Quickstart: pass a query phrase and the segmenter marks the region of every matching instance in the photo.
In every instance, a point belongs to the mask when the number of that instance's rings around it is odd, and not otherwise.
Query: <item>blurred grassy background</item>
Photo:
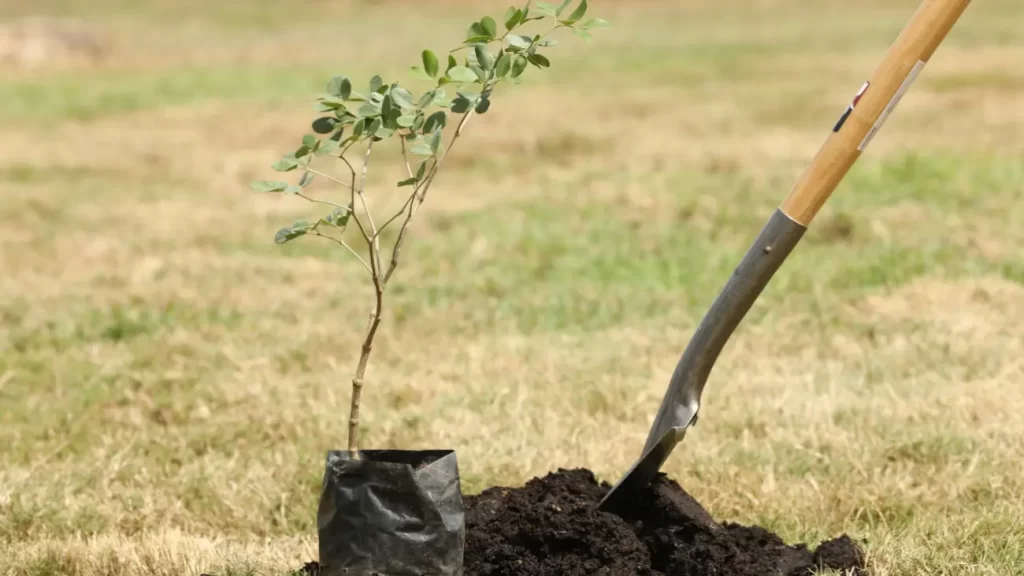
[[[0,574],[22,576],[235,573],[282,574],[315,557],[315,511],[324,451],[344,446],[349,379],[370,299],[359,265],[324,243],[273,244],[276,228],[315,213],[293,198],[259,195],[247,188],[308,129],[314,98],[331,75],[402,77],[424,46],[439,52],[458,43],[471,20],[506,9],[497,2],[98,0],[0,1],[0,160]],[[553,67],[497,94],[489,114],[475,119],[433,190],[409,241],[368,377],[363,422],[368,447],[457,448],[466,490],[516,484],[559,467],[587,467],[613,482],[636,457],[674,365],[691,332],[764,221],[808,163],[836,119],[917,6],[917,0],[759,0],[594,2],[590,12],[613,21],[591,44],[569,36],[551,51]],[[821,539],[844,531],[866,540],[877,575],[1024,573],[1024,193],[1024,6],[1017,0],[975,2],[775,279],[721,357],[705,396],[701,422],[665,468],[721,519],[763,523],[791,539]],[[106,39],[103,59],[80,62],[45,56],[34,66],[17,66],[13,55],[29,41],[9,31],[39,13],[78,19]],[[375,211],[399,201],[384,173],[373,181]]]

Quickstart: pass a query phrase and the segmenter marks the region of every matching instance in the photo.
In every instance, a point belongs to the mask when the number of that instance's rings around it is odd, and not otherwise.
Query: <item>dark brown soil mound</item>
[[[588,470],[559,471],[530,481],[523,488],[491,488],[478,495],[466,497],[467,514],[466,575],[477,576],[805,576],[824,568],[865,575],[863,552],[847,535],[824,543],[812,551],[805,545],[787,546],[778,536],[762,528],[718,523],[676,483],[661,475],[634,509],[625,518],[595,510],[597,505],[610,486],[600,485]]]

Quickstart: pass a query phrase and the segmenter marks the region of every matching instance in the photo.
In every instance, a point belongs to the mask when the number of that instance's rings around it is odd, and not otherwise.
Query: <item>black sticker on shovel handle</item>
[[[852,101],[838,121],[833,129],[833,132],[839,132],[863,96],[870,86],[870,82],[865,82],[855,96]]]

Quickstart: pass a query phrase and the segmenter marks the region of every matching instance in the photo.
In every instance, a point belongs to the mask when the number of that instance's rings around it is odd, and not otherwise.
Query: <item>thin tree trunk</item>
[[[373,340],[381,321],[383,291],[378,284],[376,291],[376,304],[370,322],[366,337],[362,346],[360,358],[355,375],[352,381],[352,391],[348,437],[348,450],[351,459],[358,459],[359,445],[359,431],[361,394],[368,360],[372,350]]]

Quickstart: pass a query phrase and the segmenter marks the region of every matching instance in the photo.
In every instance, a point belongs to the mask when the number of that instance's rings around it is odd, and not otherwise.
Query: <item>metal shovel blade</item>
[[[774,274],[802,237],[806,228],[790,218],[780,210],[776,210],[742,260],[702,321],[678,363],[650,432],[641,457],[598,505],[601,510],[620,513],[641,496],[677,444],[682,441],[687,429],[696,423],[702,391],[716,359],[733,332]]]
[[[649,450],[632,467],[604,498],[599,505],[599,509],[610,512],[621,513],[628,509],[630,503],[635,495],[642,493],[658,474],[661,467],[674,448],[682,439],[685,434],[686,427],[671,429]]]

